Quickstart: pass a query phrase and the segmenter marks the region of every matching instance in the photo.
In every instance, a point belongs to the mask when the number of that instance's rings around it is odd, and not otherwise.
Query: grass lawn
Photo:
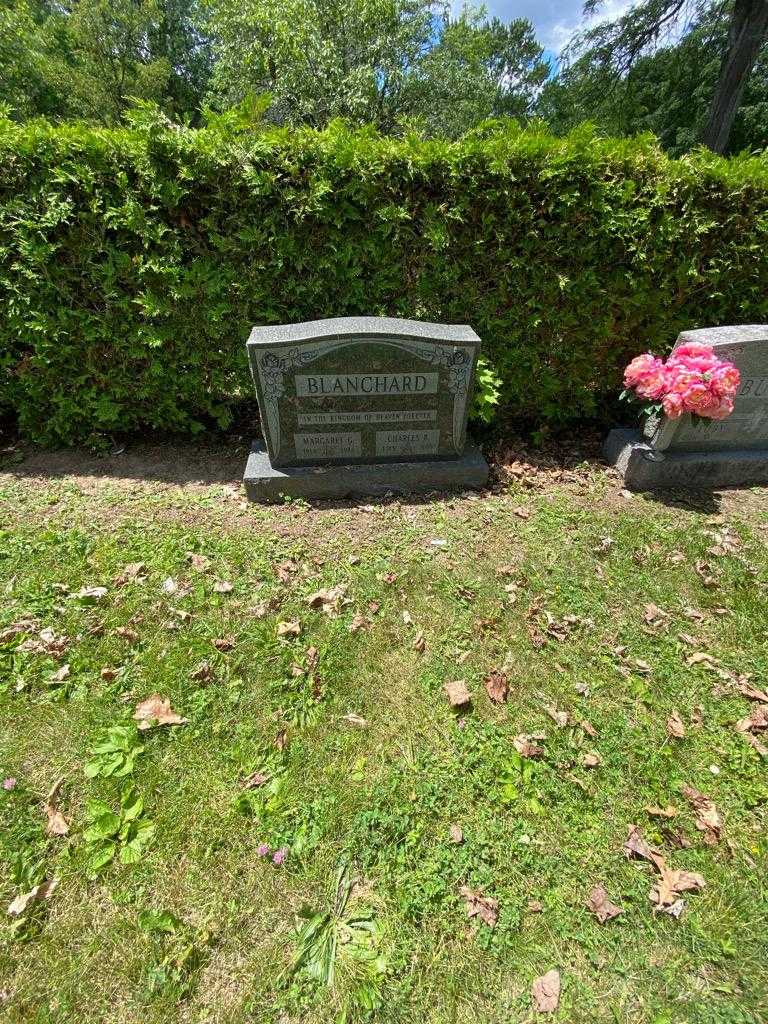
[[[7,788],[0,790],[0,1018],[10,1022],[308,1024],[344,1021],[487,1024],[534,1020],[732,1024],[768,1020],[767,783],[759,700],[744,691],[768,686],[768,491],[731,492],[687,504],[624,494],[614,476],[593,463],[558,473],[520,464],[493,493],[420,501],[246,508],[234,483],[155,481],[101,473],[97,459],[54,472],[40,455],[0,473],[0,772]],[[532,999],[533,980],[555,968],[561,976],[559,1009],[541,1018]],[[184,722],[137,729],[136,708],[157,693]],[[597,884],[623,913],[601,924],[585,903]],[[622,849],[633,823],[656,853],[630,857]],[[4,908],[45,881],[58,885],[14,915]],[[464,680],[472,705],[452,709],[443,684]],[[681,889],[664,899],[658,890],[665,877]],[[674,913],[655,910],[651,891]],[[735,728],[752,713],[753,731]],[[229,457],[233,482],[242,459]]]

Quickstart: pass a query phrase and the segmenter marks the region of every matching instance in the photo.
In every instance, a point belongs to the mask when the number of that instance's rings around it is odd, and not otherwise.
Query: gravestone
[[[253,329],[247,343],[265,443],[254,443],[243,480],[250,501],[275,501],[282,496],[337,497],[353,494],[403,493],[484,486],[489,467],[476,447],[466,446],[466,422],[480,340],[471,327],[434,324],[393,318],[349,317]]]
[[[732,414],[724,420],[695,421],[688,413],[673,421],[664,417],[649,417],[643,430],[614,430],[609,433],[604,449],[606,460],[622,472],[627,487],[633,490],[648,490],[677,487],[700,488],[755,485],[768,482],[768,325],[746,325],[687,331],[679,335],[674,348],[693,342],[712,346],[718,358],[732,362],[740,371],[741,378]]]

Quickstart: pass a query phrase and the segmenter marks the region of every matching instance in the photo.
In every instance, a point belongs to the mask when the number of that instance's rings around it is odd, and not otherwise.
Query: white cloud
[[[581,15],[575,18],[568,17],[553,24],[540,37],[540,41],[548,48],[559,54],[578,30],[579,32],[605,21],[615,21],[628,11],[633,5],[632,0],[606,0],[597,14],[586,18]]]
[[[605,20],[614,20],[626,12],[638,0],[605,0],[598,15],[585,20],[583,16],[583,0],[485,0],[489,13],[507,21],[516,18],[526,18],[532,22],[539,42],[547,49],[558,54],[576,32]],[[452,0],[452,8],[455,14],[461,9],[462,0]]]

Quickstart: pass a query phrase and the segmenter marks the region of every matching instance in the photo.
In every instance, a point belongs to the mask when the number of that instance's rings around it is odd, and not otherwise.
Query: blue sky
[[[586,25],[582,16],[583,0],[484,0],[490,14],[508,20],[518,17],[524,17],[530,20],[534,26],[538,39],[552,55],[556,56],[574,32]],[[596,20],[614,19],[628,9],[631,4],[628,0],[606,0],[601,12],[599,19],[592,19],[592,24]],[[454,2],[454,9],[459,8],[462,4]]]

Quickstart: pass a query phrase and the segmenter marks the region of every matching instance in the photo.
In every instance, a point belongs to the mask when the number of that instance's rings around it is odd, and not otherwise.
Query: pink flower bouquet
[[[665,362],[649,353],[642,354],[631,361],[624,373],[625,390],[621,396],[642,402],[646,413],[663,412],[668,418],[675,419],[688,412],[695,417],[722,420],[733,412],[733,401],[740,383],[740,372],[732,363],[718,359],[710,346],[692,343],[683,345],[676,349]]]

